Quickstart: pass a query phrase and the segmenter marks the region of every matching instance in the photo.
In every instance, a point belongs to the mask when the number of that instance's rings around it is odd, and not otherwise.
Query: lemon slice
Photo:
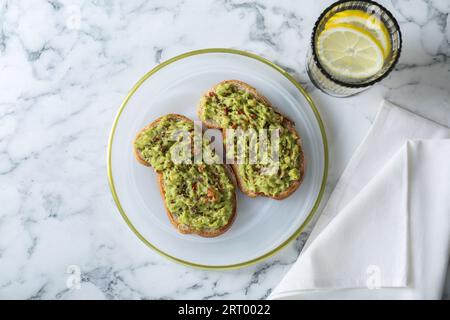
[[[375,16],[360,10],[346,10],[337,13],[332,17],[329,20],[325,26],[325,29],[327,29],[332,25],[344,23],[349,23],[367,30],[377,39],[382,46],[385,58],[388,56],[391,50],[391,43],[389,34],[388,30],[382,21]]]
[[[335,76],[348,79],[364,79],[372,76],[382,69],[384,62],[384,54],[381,46],[372,34],[364,29],[351,24],[342,23],[340,24],[330,24],[329,27],[320,33],[317,40],[317,50],[319,59],[326,69]]]

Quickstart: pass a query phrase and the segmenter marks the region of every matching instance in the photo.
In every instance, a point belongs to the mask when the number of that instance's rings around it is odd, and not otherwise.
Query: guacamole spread
[[[164,181],[166,196],[166,203],[170,211],[176,215],[179,223],[188,226],[197,230],[212,229],[218,229],[228,224],[233,212],[233,208],[234,186],[231,182],[227,174],[223,165],[182,165],[175,166],[164,173]]]
[[[176,132],[188,132],[193,137],[194,125],[192,121],[168,115],[160,119],[158,123],[144,131],[135,141],[135,146],[143,158],[163,176],[166,206],[180,225],[199,231],[205,230],[218,229],[228,224],[233,214],[234,186],[228,175],[224,166],[219,164],[206,164],[201,161],[189,163],[179,163],[172,161],[171,150],[182,142],[182,136]],[[208,144],[204,141],[203,148],[209,148]]]
[[[243,161],[237,161],[237,170],[245,189],[256,193],[260,193],[270,196],[275,196],[288,189],[293,183],[301,178],[301,165],[302,157],[297,134],[292,130],[288,130],[284,124],[285,118],[272,108],[249,92],[231,83],[222,83],[212,92],[203,97],[202,103],[204,107],[203,120],[216,122],[223,129],[241,129],[247,132],[253,129],[259,133],[259,129],[278,130],[277,159],[269,157],[268,161],[251,162],[246,151]],[[234,144],[235,151],[239,145],[244,145],[244,149],[248,151],[250,139],[242,140],[237,139]],[[270,141],[271,137],[268,133],[269,156],[271,154]],[[256,145],[256,151],[260,148],[258,139]]]
[[[173,166],[174,164],[171,157],[173,148],[177,147],[183,138],[182,132],[193,132],[194,128],[193,122],[182,118],[178,118],[169,115],[161,118],[155,125],[141,133],[135,142],[135,146],[140,152],[142,158],[152,166],[156,171],[161,172]]]

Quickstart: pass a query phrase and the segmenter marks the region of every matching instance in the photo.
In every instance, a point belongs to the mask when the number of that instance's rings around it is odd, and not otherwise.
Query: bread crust
[[[213,229],[209,230],[198,230],[184,226],[183,226],[178,222],[176,217],[169,209],[166,202],[165,189],[163,178],[163,172],[160,172],[153,168],[156,173],[160,192],[163,199],[164,206],[168,217],[173,226],[182,234],[196,234],[202,237],[210,238],[219,236],[229,230],[236,218],[237,208],[236,192],[233,193],[232,205],[233,211],[228,224],[216,230]],[[183,119],[183,120],[192,121],[192,120],[182,115],[176,114],[168,114],[157,119],[142,129],[138,133],[133,141],[133,153],[137,161],[144,166],[151,167],[149,163],[144,160],[140,152],[136,149],[135,144],[136,140],[147,130],[156,125],[164,118],[168,116],[172,118]],[[226,172],[232,183],[236,186],[236,183],[229,171],[228,167],[225,165]]]
[[[162,116],[152,122],[148,125],[146,126],[138,132],[132,143],[133,145],[133,153],[137,161],[141,164],[148,167],[152,167],[151,166],[148,162],[146,162],[140,153],[136,148],[135,145],[138,138],[146,131],[152,127],[156,126],[163,118],[167,117],[184,120],[193,122],[192,121],[192,120],[182,115],[176,114],[168,114],[164,116]],[[156,173],[161,173],[159,172],[155,169]]]
[[[288,197],[296,191],[303,181],[305,175],[306,163],[301,139],[295,128],[295,123],[281,113],[270,103],[268,99],[261,94],[253,87],[244,82],[237,80],[226,80],[217,84],[203,94],[206,98],[210,92],[215,92],[218,86],[229,83],[236,86],[250,93],[260,102],[265,104],[283,117],[283,126],[293,133],[296,137],[296,142],[300,149],[300,178],[294,181],[289,188],[274,196],[265,194],[260,192],[254,192],[247,189],[243,184],[242,179],[238,173],[238,167],[236,164],[232,164],[233,171],[239,188],[243,193],[252,198],[259,196],[263,196],[277,200],[282,200]],[[213,121],[204,120],[204,105],[200,101],[197,107],[197,113],[203,124],[209,128],[220,129],[222,132],[224,139],[224,146],[226,149],[225,136],[226,138],[225,128],[221,128],[218,124]]]
[[[159,172],[158,179],[160,192],[164,200],[163,202],[168,216],[171,223],[180,233],[185,234],[196,234],[202,237],[210,238],[219,236],[228,231],[234,222],[236,217],[237,208],[236,203],[237,203],[236,198],[236,193],[233,194],[233,209],[232,214],[229,221],[227,225],[215,230],[214,229],[208,230],[198,230],[184,226],[178,223],[177,218],[173,215],[169,209],[165,200],[165,188],[163,178],[163,174]]]

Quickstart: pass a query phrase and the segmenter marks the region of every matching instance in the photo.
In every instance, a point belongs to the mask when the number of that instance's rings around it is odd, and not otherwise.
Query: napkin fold
[[[297,261],[269,298],[277,299],[439,299],[442,293],[450,250],[450,130],[446,127],[386,102],[384,102],[367,136],[355,153],[337,184],[310,237]]]

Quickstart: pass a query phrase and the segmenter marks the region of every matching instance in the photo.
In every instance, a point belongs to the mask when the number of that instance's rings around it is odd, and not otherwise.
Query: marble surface
[[[108,189],[105,163],[107,138],[115,113],[128,90],[147,71],[162,61],[186,51],[210,47],[229,47],[252,51],[276,62],[293,74],[313,96],[325,122],[330,145],[330,169],[326,199],[353,152],[367,131],[383,98],[450,122],[450,2],[446,0],[402,0],[380,1],[392,11],[400,23],[404,38],[403,54],[395,71],[386,80],[356,97],[341,99],[326,96],[312,86],[305,72],[305,57],[314,20],[331,1],[246,1],[228,0],[206,1],[184,0],[177,1],[115,0],[66,1],[62,0],[0,0],[0,298],[41,299],[230,299],[234,298],[261,299],[267,296],[296,259],[309,232],[302,234],[297,241],[269,260],[245,269],[222,272],[196,270],[175,264],[151,251],[136,238],[119,215]],[[449,297],[450,279],[444,297]]]

